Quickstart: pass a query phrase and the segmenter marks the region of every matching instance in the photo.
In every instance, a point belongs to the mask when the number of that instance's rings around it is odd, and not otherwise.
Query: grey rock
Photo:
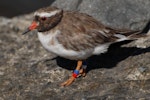
[[[56,0],[53,4],[53,6],[58,6],[56,7],[62,8],[68,10],[74,10],[89,14],[90,15],[94,17],[98,20],[107,25],[117,28],[137,29],[142,29],[148,20],[150,20],[150,7],[149,9],[150,1],[148,0],[143,0],[145,1],[139,0],[133,0],[135,1],[127,0],[110,0],[112,1],[100,0],[65,0],[65,3],[64,0]]]
[[[150,43],[148,40],[143,42],[148,47],[142,49],[135,47],[135,42],[131,42],[127,45],[126,42],[120,43],[115,44],[110,47],[108,52],[99,56],[95,56],[88,59],[88,72],[86,77],[77,78],[75,82],[71,86],[65,87],[60,87],[59,84],[67,79],[71,73],[71,69],[76,65],[76,61],[71,61],[63,58],[57,57],[56,59],[52,59],[56,56],[48,52],[42,47],[37,38],[36,31],[31,32],[25,36],[21,34],[24,30],[31,22],[33,14],[28,14],[26,15],[18,16],[11,19],[0,17],[0,83],[0,99],[9,100],[72,100],[150,100],[150,59]],[[136,0],[132,1],[126,0],[119,1],[115,0],[111,1],[101,0],[80,0],[56,0],[53,5],[56,5],[65,9],[72,10],[78,10],[87,13],[100,20],[104,23],[113,27],[128,28],[132,29],[133,27],[130,23],[136,22],[134,29],[141,29],[150,17],[149,8],[150,0]],[[142,15],[147,14],[144,16]]]
[[[51,5],[54,6],[67,10],[71,10],[74,11],[78,10],[78,7],[82,1],[83,0],[65,0],[67,1],[61,0],[55,0],[55,2]]]

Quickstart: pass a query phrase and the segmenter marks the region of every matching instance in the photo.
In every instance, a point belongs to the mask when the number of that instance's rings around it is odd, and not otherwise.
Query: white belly
[[[60,35],[60,31],[56,31],[55,33],[49,34],[43,34],[39,32],[38,35],[38,37],[40,41],[44,48],[53,53],[59,56],[69,59],[76,60],[81,59],[85,59],[90,56],[91,56],[93,51],[89,50],[90,51],[84,51],[76,52],[78,51],[69,50],[65,49],[56,39],[56,37],[59,33]],[[51,42],[53,39],[53,44],[51,44]]]

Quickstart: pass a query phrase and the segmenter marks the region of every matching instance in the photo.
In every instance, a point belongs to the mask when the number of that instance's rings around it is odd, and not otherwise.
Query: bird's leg
[[[69,79],[61,84],[61,86],[67,86],[71,84],[72,84],[72,83],[78,76],[80,72],[80,70],[82,66],[82,61],[78,61],[77,64],[77,66],[72,75]]]
[[[82,67],[81,67],[79,76],[81,76],[85,77],[86,75],[86,70],[87,66],[86,61],[83,61]]]

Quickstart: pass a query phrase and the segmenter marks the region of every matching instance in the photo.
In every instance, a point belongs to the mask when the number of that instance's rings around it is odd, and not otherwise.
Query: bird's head
[[[63,15],[63,10],[55,7],[45,7],[47,8],[42,8],[38,10],[34,13],[34,17],[33,21],[29,27],[27,28],[23,34],[29,33],[28,32],[33,30],[36,29],[39,31],[37,32],[45,32],[53,28],[54,27],[60,22]]]

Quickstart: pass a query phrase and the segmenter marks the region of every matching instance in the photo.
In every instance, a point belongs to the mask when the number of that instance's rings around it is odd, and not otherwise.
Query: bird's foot
[[[72,84],[75,79],[75,77],[71,76],[68,80],[62,83],[61,82],[61,86],[67,86],[71,84]]]
[[[87,68],[81,68],[82,64],[82,61],[78,61],[77,63],[77,67],[76,68],[72,74],[72,76],[66,81],[61,84],[61,86],[67,86],[73,83],[74,80],[78,77],[82,75],[83,76],[85,76],[86,75],[85,70]]]
[[[77,78],[80,72],[80,71],[76,69],[77,70],[73,70],[75,71],[73,72],[71,77],[66,81],[61,84],[61,86],[67,86],[71,84],[75,79],[76,78]]]
[[[85,77],[86,75],[85,69],[80,69],[79,72],[79,74],[75,74],[73,73],[71,77],[66,81],[61,84],[61,86],[67,86],[71,84],[72,84],[75,79],[81,76]],[[74,70],[74,72],[75,72],[75,71]]]

